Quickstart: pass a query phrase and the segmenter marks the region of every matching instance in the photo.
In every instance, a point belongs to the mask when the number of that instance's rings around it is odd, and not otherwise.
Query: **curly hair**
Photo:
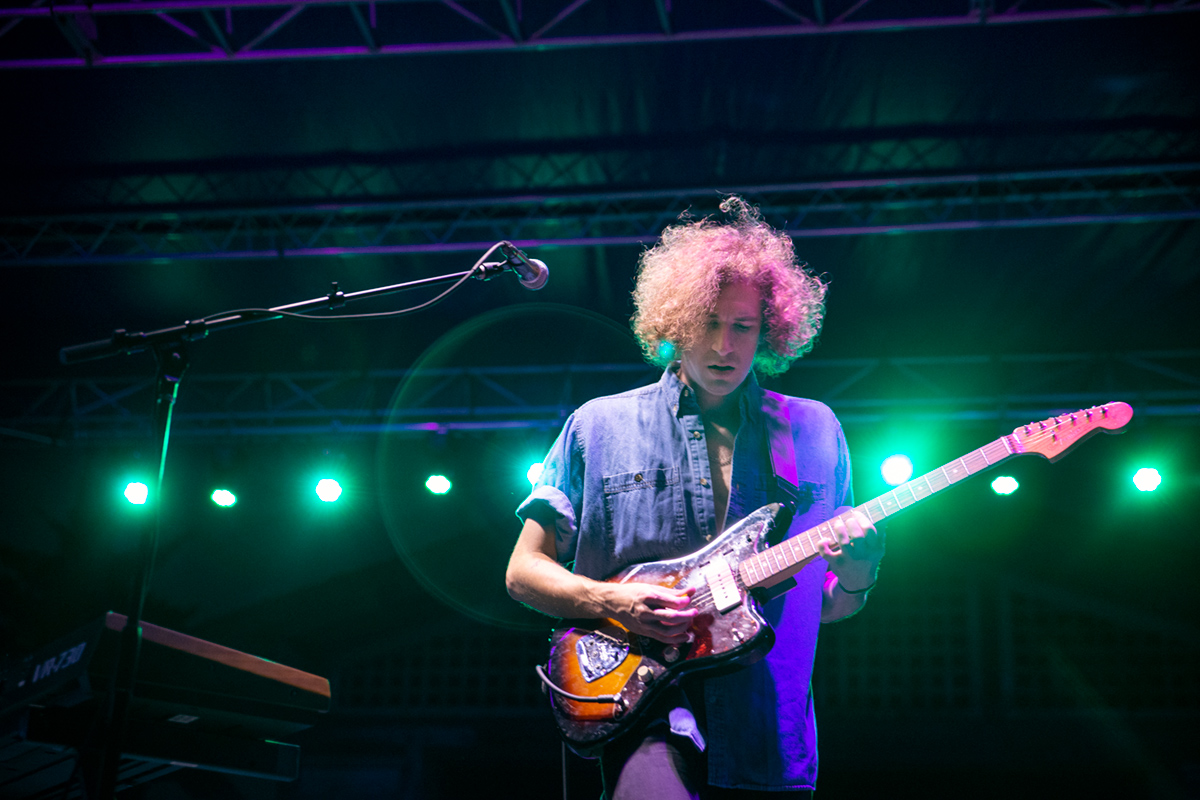
[[[762,221],[759,211],[737,196],[728,196],[719,208],[734,219],[722,223],[708,218],[682,222],[664,229],[659,243],[641,255],[633,297],[635,309],[631,324],[648,361],[664,367],[676,358],[677,353],[693,345],[700,336],[721,289],[729,283],[746,281],[758,289],[763,300],[763,330],[753,366],[765,375],[779,375],[814,345],[823,319],[826,284],[796,259],[791,238]]]

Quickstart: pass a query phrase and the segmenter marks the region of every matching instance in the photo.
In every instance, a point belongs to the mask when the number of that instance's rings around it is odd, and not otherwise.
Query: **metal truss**
[[[180,437],[262,437],[374,435],[385,432],[421,436],[433,433],[556,429],[577,406],[592,397],[621,391],[656,380],[658,371],[644,364],[468,367],[413,371],[265,373],[189,377],[173,420],[173,435]],[[1167,418],[1200,422],[1200,349],[1156,352],[911,358],[811,359],[799,361],[776,388],[828,402],[845,424],[870,424],[896,419],[960,423],[996,420],[1016,424],[1118,399],[1133,404],[1138,421]],[[0,437],[45,443],[98,442],[149,436],[152,378],[127,378],[7,381],[0,386]]]
[[[26,6],[0,8],[0,68],[49,68],[235,62],[520,50],[748,39],[1011,24],[1182,13],[1200,8],[1195,0],[1164,2],[1120,0],[959,0],[949,3],[924,0],[902,4],[867,0],[768,0],[734,3],[678,3],[656,0],[622,4],[620,9],[586,0],[460,0],[113,0],[109,2],[57,3],[35,0]]]
[[[297,204],[237,210],[109,211],[93,214],[0,217],[0,264],[17,266],[255,259],[289,257],[387,255],[421,252],[479,250],[503,238],[525,247],[649,243],[685,209],[701,214],[715,210],[720,195],[711,190],[529,195],[450,201]],[[769,222],[797,238],[906,232],[1200,219],[1200,162],[1159,165],[936,176],[850,179],[784,185],[729,187],[760,207]]]
[[[731,187],[780,183],[780,175],[819,178],[887,178],[1060,169],[1064,167],[1154,165],[1141,171],[1162,170],[1162,165],[1194,163],[1200,155],[1200,129],[1190,119],[1163,115],[1006,123],[920,125],[827,130],[735,131],[715,130],[688,136],[594,137],[572,140],[497,143],[485,151],[433,148],[398,152],[108,165],[27,171],[14,163],[0,177],[0,218],[89,210],[79,223],[107,221],[109,212],[138,212],[147,225],[201,208],[219,217],[275,208],[283,197],[291,204],[339,204],[335,209],[407,200],[454,205],[457,198],[504,194],[609,192],[678,187],[679,176],[693,173],[696,164],[714,164],[713,180]]]

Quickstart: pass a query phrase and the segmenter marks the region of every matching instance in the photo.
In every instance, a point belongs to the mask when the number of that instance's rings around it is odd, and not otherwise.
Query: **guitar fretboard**
[[[971,476],[1022,452],[1012,436],[1004,436],[945,465],[900,485],[894,489],[855,508],[875,524]],[[847,520],[853,513],[848,511],[788,539],[742,562],[738,568],[744,584],[750,589],[772,586],[793,575],[819,555],[818,542],[835,540],[832,524],[835,519]]]

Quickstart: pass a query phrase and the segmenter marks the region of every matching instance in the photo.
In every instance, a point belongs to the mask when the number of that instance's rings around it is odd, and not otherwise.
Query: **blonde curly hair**
[[[814,345],[823,319],[826,284],[796,260],[792,240],[763,221],[759,211],[737,196],[727,196],[719,208],[734,219],[722,223],[709,218],[672,225],[664,230],[659,243],[641,255],[633,297],[635,308],[631,323],[647,360],[664,368],[700,337],[721,289],[729,283],[744,281],[757,287],[763,300],[764,325],[753,367],[766,375],[779,375]]]

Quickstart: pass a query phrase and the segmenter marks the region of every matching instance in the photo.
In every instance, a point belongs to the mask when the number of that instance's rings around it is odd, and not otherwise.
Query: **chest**
[[[705,421],[706,446],[710,469],[716,526],[718,531],[724,529],[728,514],[730,491],[733,473],[733,460],[737,436],[736,428],[717,422]]]

